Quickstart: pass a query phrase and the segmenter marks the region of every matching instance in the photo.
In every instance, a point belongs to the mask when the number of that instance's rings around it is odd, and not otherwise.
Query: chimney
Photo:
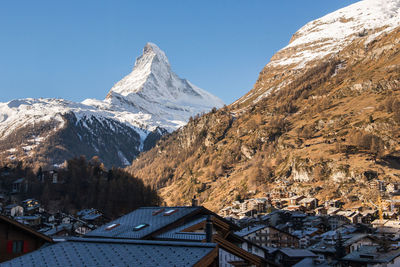
[[[192,200],[192,205],[193,207],[198,206],[199,206],[199,202],[197,198],[196,199],[196,195],[195,195]]]
[[[205,233],[206,231],[206,241],[207,243],[211,243],[212,241],[213,227],[211,215],[208,215],[207,218]]]

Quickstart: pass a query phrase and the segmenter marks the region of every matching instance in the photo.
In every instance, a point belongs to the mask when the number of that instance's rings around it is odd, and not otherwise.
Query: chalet
[[[374,238],[366,234],[353,234],[343,235],[342,237],[338,237],[336,232],[332,231],[333,235],[325,235],[324,239],[308,248],[311,251],[317,254],[322,256],[330,261],[335,259],[336,251],[336,245],[339,238],[342,238],[343,246],[345,250],[346,254],[350,253],[358,249],[363,246],[370,245],[375,245],[377,244]]]
[[[305,198],[301,200],[300,199],[299,204],[307,208],[308,209],[316,209],[314,208],[318,207],[318,200],[315,198]]]
[[[393,248],[385,250],[376,245],[370,246],[363,246],[342,258],[342,262],[343,262],[348,266],[352,267],[353,266],[400,266],[400,248],[395,249]]]
[[[337,199],[333,200],[325,201],[324,206],[327,208],[339,208],[341,207],[341,203],[339,199]]]
[[[36,226],[40,224],[41,224],[41,217],[38,215],[29,215],[27,216],[20,216],[14,217],[15,220],[23,224],[31,226]]]
[[[278,229],[272,226],[264,225],[256,225],[254,226],[245,228],[239,231],[235,232],[235,234],[253,242],[254,243],[261,246],[272,247],[284,247],[299,248],[299,238],[293,235]]]
[[[327,209],[324,207],[319,207],[315,209],[314,208],[315,214],[316,215],[326,215],[327,213]]]
[[[360,212],[362,216],[361,219],[361,223],[366,224],[371,224],[371,223],[376,215],[377,211],[375,210],[365,210]]]
[[[37,200],[33,199],[27,199],[23,201],[22,200],[22,205],[24,209],[25,213],[30,214],[31,214],[39,210],[40,206],[39,202]]]
[[[336,215],[341,216],[343,216],[347,218],[350,222],[351,223],[355,224],[357,223],[361,223],[361,221],[362,215],[357,211],[340,211],[336,213]]]
[[[395,238],[400,238],[400,221],[396,220],[375,220],[371,223],[373,227],[377,229],[376,233],[381,236],[385,236]]]
[[[71,224],[63,223],[61,224],[56,226],[44,232],[45,235],[52,237],[56,237],[67,236],[71,235],[73,225]]]
[[[22,178],[18,179],[12,183],[12,187],[11,192],[13,194],[26,193],[28,189],[28,184],[25,178]]]
[[[105,223],[106,220],[102,213],[95,209],[85,209],[78,212],[77,215],[80,219],[89,224],[97,225],[101,225]]]
[[[293,196],[288,199],[288,204],[291,205],[299,205],[300,201],[306,197],[303,196]]]
[[[336,229],[341,226],[350,223],[350,220],[344,216],[342,215],[331,215],[333,216],[329,216],[328,221],[331,228],[332,229]]]
[[[297,263],[306,258],[318,258],[318,256],[312,252],[306,249],[298,249],[286,248],[282,248],[277,250],[273,253],[274,259],[275,262],[283,266],[291,266]]]
[[[40,248],[44,244],[53,242],[51,238],[32,229],[14,220],[4,216],[0,216],[0,262],[6,261],[20,256],[29,252],[34,251]]]
[[[18,216],[22,216],[24,215],[24,211],[23,207],[18,205],[19,204],[9,204],[11,205],[7,205],[4,209],[5,214],[12,217]]]

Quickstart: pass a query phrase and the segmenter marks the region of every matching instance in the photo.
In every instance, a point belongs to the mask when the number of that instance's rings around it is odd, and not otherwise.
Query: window
[[[110,225],[105,228],[105,230],[107,230],[108,231],[113,229],[119,226],[121,224],[114,223]]]
[[[173,209],[166,211],[164,214],[164,216],[169,216],[177,212],[179,210],[177,209]]]
[[[252,244],[250,243],[248,243],[248,251],[251,252],[252,252]]]
[[[165,208],[160,208],[162,209],[159,209],[155,211],[153,211],[152,215],[154,216],[159,214],[165,211]]]
[[[28,243],[27,241],[19,240],[9,240],[7,243],[7,252],[11,254],[12,253],[16,253],[14,254],[20,253],[24,253],[28,252]]]
[[[23,252],[23,249],[24,241],[20,241],[21,240],[17,241],[13,241],[13,253],[19,253]]]
[[[149,224],[143,223],[141,224],[140,224],[134,227],[133,230],[134,231],[138,231],[150,225],[147,225]]]

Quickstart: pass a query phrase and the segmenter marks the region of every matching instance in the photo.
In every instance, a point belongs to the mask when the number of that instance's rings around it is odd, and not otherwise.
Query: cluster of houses
[[[283,266],[400,266],[400,221],[397,217],[397,211],[382,211],[378,205],[375,209],[356,207],[352,209],[342,209],[343,203],[339,200],[333,200],[327,201],[320,205],[318,199],[301,196],[288,196],[284,198],[271,199],[270,197],[249,199],[242,201],[235,201],[232,205],[221,210],[219,214],[243,228],[236,234],[268,250],[267,259]]]
[[[26,199],[18,203],[9,204],[2,207],[2,215],[14,220],[50,237],[65,236],[80,236],[94,229],[110,220],[96,209],[86,209],[79,211],[76,215],[72,215],[61,212],[51,213],[47,212],[36,199]]]
[[[334,216],[322,214],[313,215],[298,211],[278,209],[255,216],[250,216],[237,219],[221,216],[201,206],[197,206],[197,202],[193,201],[192,206],[172,207],[143,207],[110,222],[106,222],[92,230],[75,236],[67,235],[51,235],[47,232],[37,231],[25,224],[5,216],[0,216],[0,253],[3,266],[224,266],[228,267],[243,266],[378,266],[400,266],[400,220],[374,220],[370,223],[353,223],[344,215]],[[83,210],[78,215],[80,219],[96,217],[92,210]],[[255,201],[261,210],[262,198]],[[38,204],[29,200],[25,202],[33,206]]]
[[[200,206],[185,206],[183,207],[145,207],[139,208],[113,221],[107,223],[79,237],[64,236],[50,237],[14,220],[4,216],[0,216],[0,252],[6,254],[1,260],[6,260],[0,265],[5,266],[166,266],[196,266],[200,267],[215,266],[281,266],[268,259],[268,251],[255,243],[236,234],[242,230],[237,225]],[[1,244],[7,244],[2,251]]]

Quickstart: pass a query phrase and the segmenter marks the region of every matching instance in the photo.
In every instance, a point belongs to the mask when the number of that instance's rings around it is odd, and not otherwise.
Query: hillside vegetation
[[[168,205],[187,204],[195,194],[208,209],[217,210],[239,197],[264,195],[283,183],[287,185],[286,189],[296,193],[325,198],[340,197],[347,201],[361,201],[372,192],[368,185],[371,179],[379,179],[389,181],[400,181],[400,30],[398,29],[369,43],[363,38],[357,39],[336,55],[327,57],[300,71],[287,73],[279,68],[275,73],[262,71],[254,89],[271,88],[271,84],[281,84],[279,88],[270,91],[268,96],[258,101],[249,101],[231,105],[190,120],[186,126],[162,138],[156,147],[143,154],[128,167],[128,171],[160,191],[161,196]]]

